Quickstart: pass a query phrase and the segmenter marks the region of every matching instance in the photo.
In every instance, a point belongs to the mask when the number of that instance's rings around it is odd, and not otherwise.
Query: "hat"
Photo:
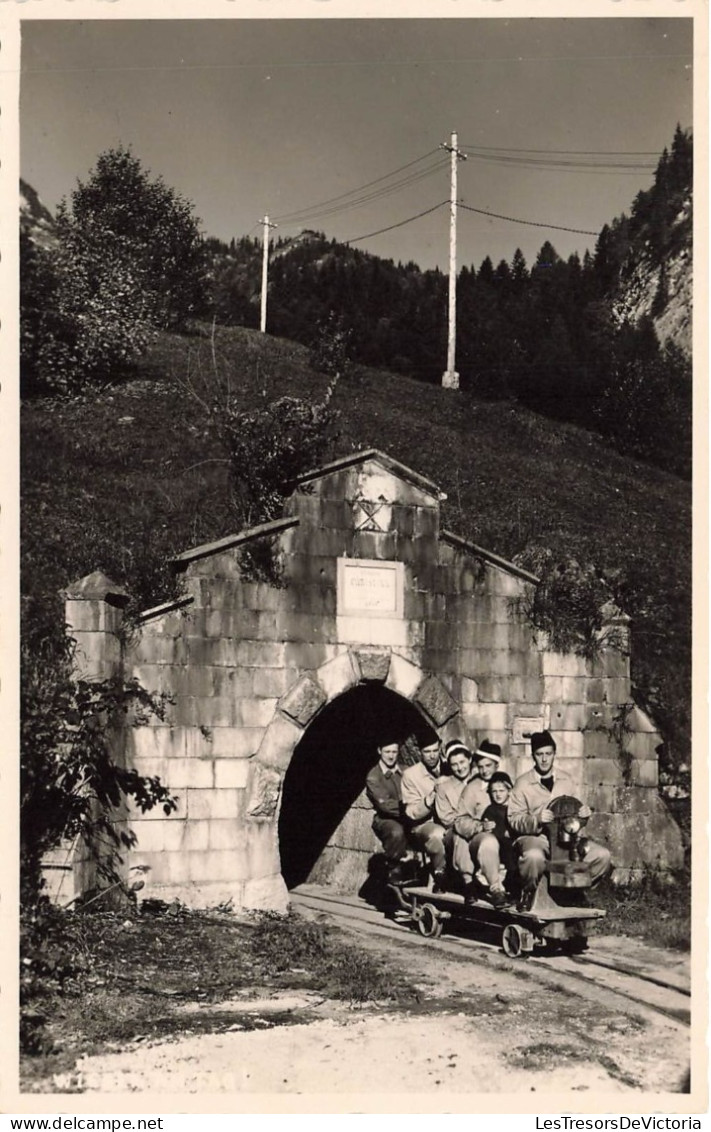
[[[464,754],[467,758],[471,759],[472,753],[462,740],[455,739],[447,742],[444,747],[443,753],[445,761],[449,761],[452,756],[456,754]]]
[[[492,775],[488,782],[487,786],[489,790],[493,784],[500,782],[505,784],[509,789],[513,789],[513,784],[512,780],[508,774],[500,771],[496,771]]]
[[[401,737],[399,733],[393,728],[389,728],[385,727],[382,731],[380,736],[377,740],[376,745],[378,749],[382,749],[383,747],[396,744],[400,745]]]
[[[501,760],[501,747],[497,744],[491,742],[487,739],[480,743],[474,753],[474,758],[487,758],[492,760],[498,764]]]
[[[552,736],[548,730],[532,733],[530,737],[532,755],[541,748],[552,746],[556,750],[556,745]]]

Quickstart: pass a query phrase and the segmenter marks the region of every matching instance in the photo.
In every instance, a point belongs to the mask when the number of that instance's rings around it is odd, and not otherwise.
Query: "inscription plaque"
[[[513,724],[512,744],[528,744],[531,733],[542,731],[548,726],[544,716],[538,717],[515,717]]]
[[[337,613],[342,616],[403,617],[403,568],[401,563],[372,560],[338,559],[338,592]]]

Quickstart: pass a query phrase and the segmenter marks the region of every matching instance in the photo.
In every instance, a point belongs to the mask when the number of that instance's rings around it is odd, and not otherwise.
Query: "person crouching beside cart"
[[[510,902],[503,886],[499,843],[494,832],[495,824],[493,820],[484,821],[483,815],[490,803],[488,784],[501,760],[501,747],[485,739],[474,752],[477,774],[465,787],[461,795],[454,823],[453,864],[463,877],[465,903],[474,903],[481,897],[489,901],[496,908],[503,908]]]
[[[513,831],[517,836],[514,845],[521,885],[519,905],[522,910],[529,907],[539,881],[545,870],[550,853],[550,847],[542,827],[555,819],[550,807],[554,799],[564,796],[578,797],[579,792],[573,781],[566,773],[555,768],[556,743],[548,730],[531,734],[530,742],[534,768],[518,778],[510,795],[508,807],[508,820]],[[592,886],[608,873],[611,867],[610,850],[586,838],[585,861],[589,868]],[[579,812],[579,817],[588,818],[592,811],[584,803]]]

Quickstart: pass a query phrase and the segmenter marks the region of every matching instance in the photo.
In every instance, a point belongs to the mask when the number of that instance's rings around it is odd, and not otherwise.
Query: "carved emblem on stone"
[[[380,495],[376,500],[360,497],[355,500],[353,505],[354,517],[354,523],[356,531],[387,532],[390,528],[392,509],[391,505],[384,495]]]

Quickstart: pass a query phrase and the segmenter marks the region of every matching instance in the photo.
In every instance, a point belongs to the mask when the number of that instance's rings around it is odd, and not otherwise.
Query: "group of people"
[[[551,851],[543,828],[555,819],[550,804],[559,797],[579,794],[569,776],[555,767],[556,743],[548,730],[530,735],[533,769],[513,781],[500,767],[502,759],[501,746],[486,739],[472,752],[461,740],[433,741],[420,748],[420,761],[403,769],[399,763],[399,743],[386,740],[378,749],[378,761],[366,778],[366,793],[374,809],[373,829],[383,847],[390,883],[397,884],[407,879],[407,862],[417,851],[427,855],[436,889],[444,891],[451,887],[450,876],[453,870],[468,904],[484,898],[496,908],[507,907],[515,891],[520,909],[529,906]],[[587,838],[583,849],[593,885],[611,869],[610,854],[606,848]],[[582,818],[590,817],[590,808],[583,804],[578,814]]]

